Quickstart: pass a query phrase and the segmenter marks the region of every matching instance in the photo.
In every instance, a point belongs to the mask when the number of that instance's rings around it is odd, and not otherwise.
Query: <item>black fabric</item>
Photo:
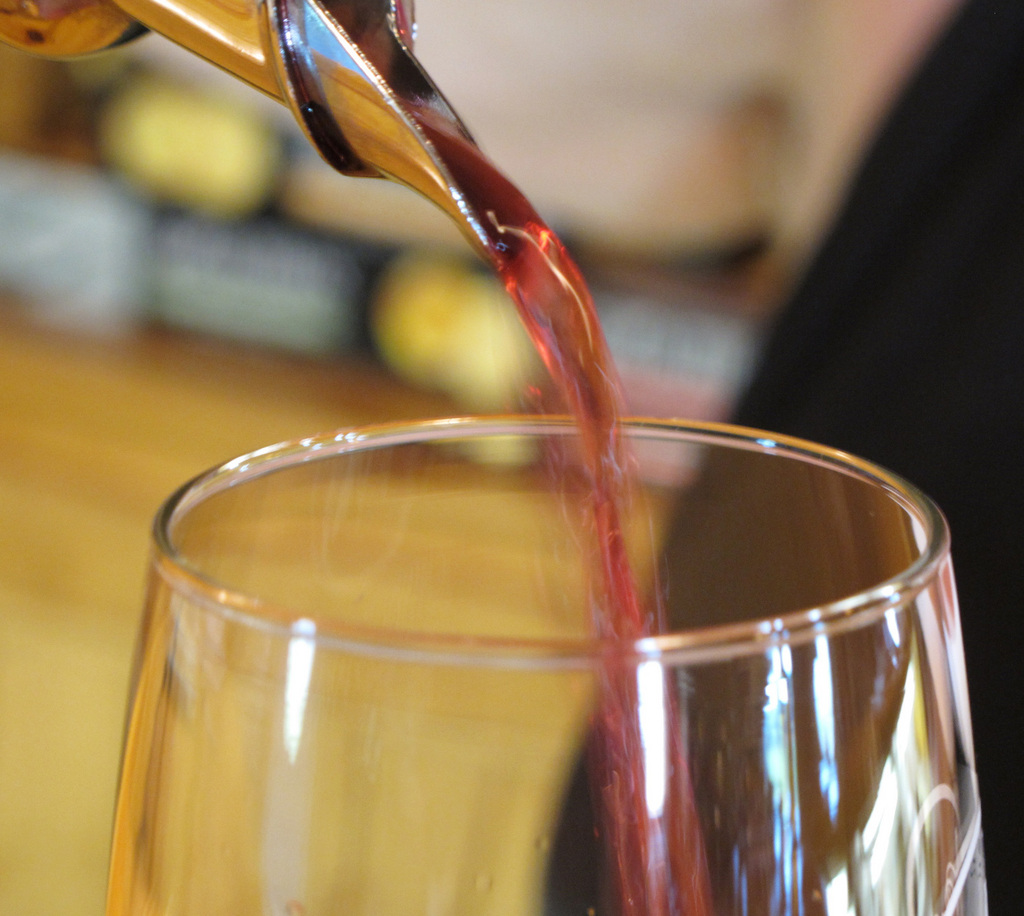
[[[1024,393],[1024,4],[1013,0],[974,0],[963,9],[894,107],[856,177],[834,225],[769,337],[760,367],[735,414],[737,422],[813,439],[867,457],[909,478],[938,502],[950,523],[963,622],[975,741],[980,775],[991,912],[996,916],[1015,914],[1024,880],[1016,856],[1024,815],[1016,773],[1024,731],[1019,670],[1024,666]]]

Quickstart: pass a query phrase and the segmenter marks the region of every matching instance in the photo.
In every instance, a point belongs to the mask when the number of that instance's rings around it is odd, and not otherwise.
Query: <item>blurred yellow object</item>
[[[281,141],[272,128],[255,113],[235,99],[152,76],[127,81],[107,106],[100,123],[100,146],[107,162],[140,188],[159,199],[224,218],[243,217],[262,207],[273,191],[282,159]]]
[[[399,376],[416,384],[451,395],[466,411],[481,412],[508,409],[514,402],[535,361],[534,352],[504,290],[494,278],[475,270],[465,260],[430,254],[413,254],[397,261],[382,282],[372,312],[373,337],[382,357]]]

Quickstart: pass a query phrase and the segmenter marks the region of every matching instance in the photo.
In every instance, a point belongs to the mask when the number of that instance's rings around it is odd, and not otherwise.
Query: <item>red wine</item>
[[[595,550],[594,634],[611,647],[602,666],[602,691],[588,750],[592,789],[616,883],[615,896],[621,916],[705,916],[711,912],[705,860],[671,686],[664,682],[665,669],[656,662],[639,664],[622,650],[663,628],[662,612],[643,601],[627,553],[621,517],[631,491],[627,460],[619,434],[620,386],[591,296],[577,265],[523,195],[472,144],[432,123],[429,113],[420,115],[420,125],[445,164],[485,242],[486,254],[506,287],[563,403],[577,422]]]

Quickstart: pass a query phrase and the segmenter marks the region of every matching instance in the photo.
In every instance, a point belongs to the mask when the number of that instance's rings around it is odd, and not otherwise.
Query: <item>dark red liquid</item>
[[[662,629],[661,613],[643,600],[628,559],[621,515],[629,499],[630,479],[618,428],[621,397],[615,369],[587,285],[562,244],[522,195],[473,145],[432,125],[428,115],[420,121],[479,225],[488,256],[517,307],[521,318],[547,368],[558,397],[575,418],[582,444],[582,465],[593,532],[596,573],[592,598],[594,633],[610,647],[602,671],[602,695],[590,740],[589,761],[593,795],[616,883],[614,897],[623,916],[707,916],[711,913],[706,867],[671,685],[661,680],[667,670],[654,662],[648,668],[626,655],[629,645]],[[642,702],[656,715],[641,720]]]

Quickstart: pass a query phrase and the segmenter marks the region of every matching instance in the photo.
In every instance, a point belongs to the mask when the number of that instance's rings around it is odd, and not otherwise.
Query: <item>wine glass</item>
[[[809,443],[718,425],[632,420],[623,426],[635,482],[622,523],[642,597],[667,620],[666,633],[623,645],[595,639],[592,616],[599,602],[585,477],[576,471],[574,426],[558,418],[477,418],[349,430],[267,448],[223,465],[177,491],[159,514],[133,679],[113,842],[107,916],[313,916],[317,914],[590,914],[638,912],[632,893],[661,868],[661,891],[644,899],[643,910],[693,916],[788,914],[935,916],[985,913],[981,826],[959,626],[946,525],[928,498],[881,468]],[[617,726],[635,737],[635,757],[609,770],[599,750],[618,740],[606,714],[610,685],[627,682],[638,702]],[[627,779],[640,788],[643,812],[608,807],[606,789]],[[623,851],[639,831],[649,855],[639,870]]]

